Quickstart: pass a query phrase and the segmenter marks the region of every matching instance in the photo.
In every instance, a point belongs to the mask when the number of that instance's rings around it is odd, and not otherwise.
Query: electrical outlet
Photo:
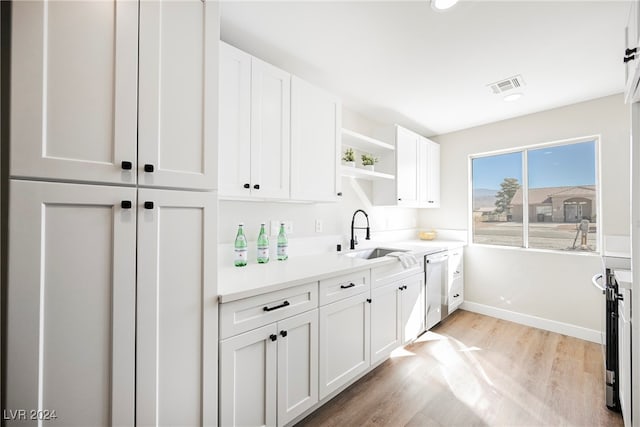
[[[323,221],[319,219],[316,219],[315,222],[315,232],[320,233],[323,231]]]
[[[278,234],[279,230],[280,221],[276,220],[271,220],[270,223],[270,236],[275,236]]]
[[[289,220],[285,220],[287,221],[283,221],[285,225],[285,233],[288,234],[293,234],[293,222]]]

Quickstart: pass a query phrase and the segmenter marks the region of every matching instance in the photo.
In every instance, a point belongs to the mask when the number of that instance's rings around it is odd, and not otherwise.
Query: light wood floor
[[[621,416],[606,409],[604,402],[604,373],[601,347],[593,343],[469,312],[458,310],[441,324],[420,337],[418,341],[408,346],[302,421],[298,426],[579,426],[623,426]]]

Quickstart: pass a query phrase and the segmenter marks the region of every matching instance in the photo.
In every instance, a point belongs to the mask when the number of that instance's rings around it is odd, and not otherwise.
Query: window
[[[472,176],[472,236],[474,243],[565,251],[597,252],[598,233],[597,220],[598,196],[596,164],[597,140],[590,139],[567,143],[532,147],[506,153],[472,156],[471,160]]]

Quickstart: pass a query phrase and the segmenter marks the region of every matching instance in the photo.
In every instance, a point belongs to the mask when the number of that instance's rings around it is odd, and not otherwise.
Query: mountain
[[[473,189],[472,200],[473,198],[473,209],[475,210],[481,208],[495,208],[495,197],[498,190],[481,188]]]

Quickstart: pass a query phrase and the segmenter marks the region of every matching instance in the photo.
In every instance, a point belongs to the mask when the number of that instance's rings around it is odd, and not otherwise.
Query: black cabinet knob
[[[288,331],[282,330],[281,329],[280,334],[282,337],[286,337],[288,333],[286,332]]]
[[[144,171],[150,173],[154,172],[154,165],[152,164],[145,164],[144,167]]]
[[[242,186],[246,189],[249,189],[250,188],[250,184],[249,183],[246,183]]]
[[[124,170],[131,170],[132,168],[132,162],[128,161],[122,161],[121,164],[121,168]]]
[[[252,187],[257,190],[261,189],[260,188],[260,185],[258,184],[256,184]]]
[[[402,201],[402,199],[400,198],[398,198],[398,201]]]
[[[369,303],[372,303],[372,300],[369,298],[365,300]]]
[[[342,192],[338,192],[337,195],[337,196],[341,196],[340,197],[344,194]]]
[[[121,208],[124,209],[131,209],[132,207],[132,202],[127,200],[123,201],[121,201]]]
[[[277,339],[277,335],[273,334],[272,333],[269,337],[271,341],[276,341]]]
[[[628,56],[636,53],[637,52],[637,48],[626,48],[625,51],[625,56]]]
[[[153,209],[154,207],[154,202],[152,201],[145,201],[144,204],[144,208],[147,209]]]

